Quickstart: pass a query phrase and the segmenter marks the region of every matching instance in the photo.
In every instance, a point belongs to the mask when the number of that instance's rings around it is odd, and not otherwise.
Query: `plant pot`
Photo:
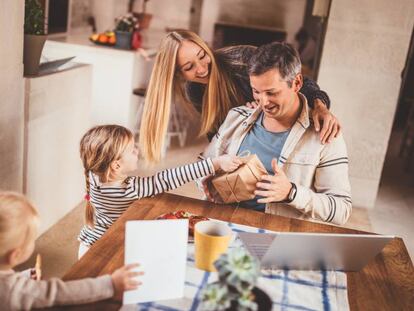
[[[116,40],[115,47],[121,49],[126,49],[130,50],[131,49],[131,45],[132,33],[130,32],[119,31],[115,31]]]
[[[273,304],[271,298],[263,291],[257,287],[254,287],[252,291],[252,292],[255,297],[254,301],[257,303],[258,307],[257,311],[270,311],[272,310],[272,306]],[[239,307],[232,302],[232,306],[228,309],[226,310],[231,311],[237,311]]]
[[[24,71],[24,75],[37,75],[39,71],[39,67],[40,59],[45,42],[47,38],[47,35],[30,35],[24,34],[24,51],[23,55]]]
[[[254,287],[252,291],[255,296],[255,302],[257,302],[258,306],[258,311],[270,311],[272,310],[272,306],[273,304],[271,299],[267,293],[266,293],[257,287]]]

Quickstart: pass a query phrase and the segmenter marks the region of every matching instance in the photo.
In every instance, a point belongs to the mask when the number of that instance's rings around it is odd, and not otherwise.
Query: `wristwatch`
[[[297,192],[297,188],[295,184],[291,182],[292,187],[288,195],[288,197],[286,201],[286,203],[290,203],[295,199]]]

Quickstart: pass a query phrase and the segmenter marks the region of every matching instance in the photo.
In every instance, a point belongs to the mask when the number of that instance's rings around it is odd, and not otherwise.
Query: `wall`
[[[78,29],[88,30],[91,31],[91,28],[88,23],[88,18],[93,15],[92,14],[92,7],[93,3],[92,0],[72,0],[71,3],[71,16],[70,20],[71,24],[70,27],[71,32],[75,31]]]
[[[7,1],[1,0],[0,5],[0,44],[0,141],[0,189],[6,189],[22,191],[23,165],[23,136],[24,106],[23,102],[24,98],[23,66],[22,62],[23,56],[23,32],[24,10],[24,0],[19,0]]]
[[[192,0],[176,0],[172,1],[168,0],[152,0],[148,2],[147,1],[146,12],[153,15],[151,22],[150,27],[154,29],[158,29],[164,31],[166,27],[173,28],[189,28],[190,20],[190,12]],[[83,7],[90,9],[91,14],[95,17],[98,31],[103,31],[115,28],[114,19],[120,15],[125,14],[128,8],[128,0],[73,0],[72,9],[74,9],[76,17],[75,16],[76,25],[71,25],[75,27],[80,24],[84,25],[84,17],[82,17],[83,13],[78,10]],[[136,12],[141,12],[142,6],[142,0],[136,0],[133,9]]]
[[[350,163],[350,172],[353,195],[354,206],[373,207],[375,201],[389,139],[401,82],[401,72],[405,62],[414,21],[414,2],[410,0],[401,0],[397,6],[394,2],[383,0],[349,1],[332,0],[331,9],[322,57],[318,82],[323,89],[327,90],[331,98],[333,111],[338,117],[342,124],[348,147]]]
[[[172,1],[168,0],[151,0],[147,2],[146,12],[153,15],[150,26],[151,28],[160,29],[164,30],[166,27],[171,28],[180,28],[189,29],[190,19],[191,0],[176,0]],[[141,11],[141,6],[142,0],[135,1],[134,11],[139,12]]]
[[[306,4],[306,0],[260,0],[253,5],[251,0],[210,0],[203,2],[203,8],[201,20],[200,33],[201,37],[210,44],[213,38],[214,24],[218,21],[235,23],[239,24],[265,26],[279,28],[283,29],[287,31],[287,42],[293,42],[295,33],[299,30],[303,23]]]
[[[98,32],[101,32],[114,29],[115,25],[115,18],[127,12],[128,0],[92,0],[92,4],[91,9],[92,13],[95,18],[96,26]]]

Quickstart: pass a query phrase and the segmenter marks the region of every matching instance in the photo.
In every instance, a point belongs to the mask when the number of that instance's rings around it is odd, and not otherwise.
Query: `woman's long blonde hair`
[[[174,95],[187,104],[189,103],[184,90],[184,80],[177,68],[177,53],[182,41],[188,40],[193,42],[205,50],[211,60],[209,80],[203,98],[200,135],[204,135],[211,131],[216,130],[224,120],[229,110],[233,107],[240,105],[240,98],[232,81],[225,70],[222,71],[211,50],[201,38],[193,32],[186,30],[176,30],[168,34],[162,41],[157,55],[146,95],[144,110],[141,123],[139,143],[144,158],[151,162],[158,162],[160,159],[168,127],[171,105]]]
[[[0,259],[11,250],[20,247],[26,247],[30,241],[34,240],[36,237],[38,225],[38,212],[26,197],[18,193],[12,192],[4,191],[0,193]]]
[[[91,172],[98,176],[101,182],[109,182],[112,173],[111,164],[115,161],[119,160],[128,145],[134,138],[132,132],[123,126],[115,125],[102,125],[100,126],[96,126],[87,131],[82,138],[80,144],[80,155],[84,168],[84,172],[86,184],[86,194],[85,223],[92,228],[94,227],[95,212],[90,200],[90,187],[89,172]]]

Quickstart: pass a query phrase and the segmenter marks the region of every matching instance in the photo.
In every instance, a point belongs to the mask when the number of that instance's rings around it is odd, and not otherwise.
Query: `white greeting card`
[[[187,253],[188,231],[188,219],[178,219],[176,220],[150,220],[128,221],[125,227],[125,264],[136,263],[141,264],[137,271],[144,271],[144,275],[138,278],[143,284],[136,290],[124,292],[123,304],[128,304],[180,298],[183,297],[185,277]]]

